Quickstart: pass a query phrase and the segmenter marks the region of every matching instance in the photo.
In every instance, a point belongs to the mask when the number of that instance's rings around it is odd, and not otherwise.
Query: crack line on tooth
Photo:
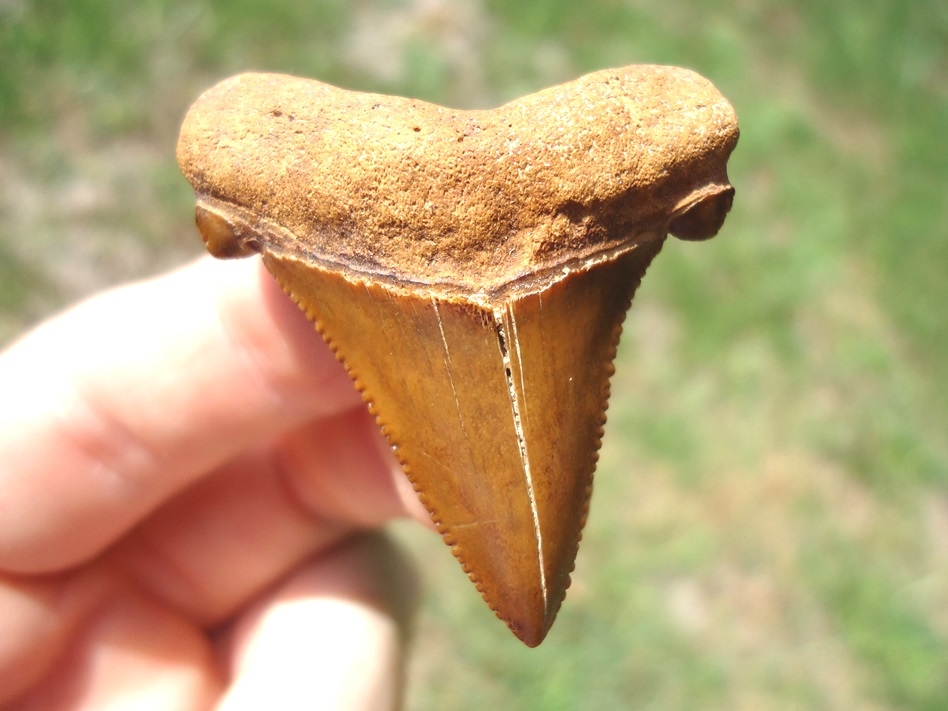
[[[430,461],[442,469],[449,474],[453,474],[453,470],[438,459],[433,456],[426,451],[422,450],[421,453],[424,456]]]
[[[521,424],[529,422],[523,367],[523,363],[516,320],[512,307],[508,305],[507,310],[511,326],[511,332],[517,363],[520,385],[520,392],[523,397],[522,409],[518,399],[518,414]],[[525,451],[526,443],[525,439],[521,437]],[[522,435],[518,430],[518,436]]]
[[[455,402],[460,426],[466,440],[468,439],[465,425],[455,384],[452,373],[451,357],[442,321],[439,304],[436,299],[432,296],[431,301],[436,314],[441,338],[445,354],[445,367],[449,382]]]
[[[516,341],[516,326],[511,308],[508,304],[503,313],[495,310],[494,315],[498,331],[498,338],[503,361],[514,423],[525,480],[526,488],[532,516],[537,547],[537,555],[540,587],[545,612],[548,608],[548,595],[545,570],[541,525],[530,464],[528,451],[521,418],[520,401],[514,381],[510,349],[507,344],[505,322],[508,317],[512,325],[511,334]],[[520,357],[519,342],[515,342],[514,346],[522,389],[523,383],[522,361]]]

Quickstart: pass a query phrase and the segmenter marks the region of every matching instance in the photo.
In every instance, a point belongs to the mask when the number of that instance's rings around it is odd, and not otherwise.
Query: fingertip
[[[225,648],[233,678],[219,709],[225,711],[278,707],[282,709],[323,708],[347,711],[394,709],[400,705],[403,683],[403,653],[417,599],[417,586],[414,568],[399,549],[380,533],[355,536],[315,559],[247,613],[233,630]]]

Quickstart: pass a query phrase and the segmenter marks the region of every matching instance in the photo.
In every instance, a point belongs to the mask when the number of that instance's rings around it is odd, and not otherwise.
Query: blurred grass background
[[[594,69],[643,61],[689,66],[712,79],[738,110],[743,136],[730,164],[736,204],[719,238],[698,245],[670,241],[645,280],[626,323],[592,512],[568,599],[548,640],[537,650],[524,649],[490,613],[437,538],[400,526],[395,533],[424,561],[427,589],[409,673],[408,709],[945,709],[948,703],[948,6],[940,0],[743,0],[727,9],[696,0],[572,2],[568,0],[139,0],[0,0],[0,343],[67,302],[111,283],[160,271],[201,251],[192,221],[193,199],[173,160],[178,122],[197,93],[225,76],[248,68],[308,75],[352,88],[405,94],[460,107],[487,107]]]

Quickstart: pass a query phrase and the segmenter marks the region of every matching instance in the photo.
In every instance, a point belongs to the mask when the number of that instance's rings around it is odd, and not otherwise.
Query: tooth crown
[[[205,92],[187,114],[177,156],[198,197],[197,224],[209,251],[220,258],[262,253],[267,268],[305,312],[344,364],[438,528],[487,603],[521,640],[533,647],[546,636],[566,593],[587,511],[621,324],[636,288],[669,232],[690,240],[711,237],[720,227],[733,199],[725,164],[739,134],[732,108],[707,81],[687,70],[648,66],[601,71],[487,111],[455,111],[413,100],[344,91],[310,80],[272,75],[240,75]]]

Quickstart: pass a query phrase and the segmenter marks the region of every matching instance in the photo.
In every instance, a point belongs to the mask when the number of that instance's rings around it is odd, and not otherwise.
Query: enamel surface
[[[266,259],[268,268],[315,322],[369,400],[383,430],[442,535],[492,609],[531,647],[544,638],[566,593],[587,510],[608,393],[608,383],[623,316],[642,272],[661,243],[634,248],[618,259],[567,275],[555,284],[490,306],[351,279],[328,271],[313,279],[312,267],[294,261]]]

